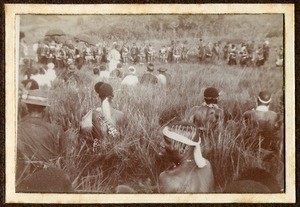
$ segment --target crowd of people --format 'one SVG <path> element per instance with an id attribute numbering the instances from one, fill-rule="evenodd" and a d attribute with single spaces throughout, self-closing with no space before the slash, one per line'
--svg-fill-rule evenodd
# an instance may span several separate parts
<path id="1" fill-rule="evenodd" d="M 213 43 L 209 41 L 205 41 L 201 39 L 197 42 L 193 43 L 186 41 L 172 41 L 168 44 L 156 47 L 151 42 L 147 44 L 144 42 L 139 43 L 118 42 L 108 43 L 104 41 L 96 44 L 92 44 L 85 41 L 78 40 L 74 41 L 69 40 L 62 43 L 50 38 L 46 41 L 40 41 L 32 46 L 35 53 L 35 60 L 40 63 L 45 64 L 52 62 L 58 68 L 68 67 L 73 62 L 79 70 L 85 64 L 104 64 L 108 63 L 110 72 L 116 68 L 117 63 L 130 64 L 145 64 L 150 62 L 159 61 L 163 63 L 170 63 L 189 62 L 192 56 L 198 57 L 198 62 L 203 62 L 207 60 L 213 62 L 223 60 L 229 65 L 254 66 L 259 67 L 265 64 L 269 59 L 270 50 L 269 41 L 267 40 L 262 43 L 246 42 L 233 43 L 229 41 L 217 41 Z M 282 46 L 276 47 L 276 62 L 270 65 L 282 66 L 284 57 Z M 26 47 L 25 41 L 20 41 L 21 47 Z M 24 52 L 26 53 L 27 48 Z"/>
<path id="2" fill-rule="evenodd" d="M 85 64 L 101 62 L 101 66 L 93 68 L 94 79 L 93 84 L 94 90 L 99 98 L 98 107 L 89 111 L 82 119 L 80 124 L 82 132 L 92 133 L 93 139 L 93 148 L 95 148 L 105 140 L 109 140 L 118 136 L 123 136 L 120 132 L 120 126 L 126 122 L 126 114 L 112 106 L 112 102 L 114 95 L 114 90 L 110 82 L 110 78 L 121 78 L 121 84 L 132 87 L 142 84 L 162 85 L 167 89 L 170 78 L 166 68 L 158 68 L 158 75 L 154 75 L 155 65 L 151 62 L 154 54 L 148 51 L 155 51 L 151 44 L 145 47 L 142 57 L 137 45 L 133 44 L 132 48 L 127 50 L 125 45 L 120 49 L 116 43 L 108 54 L 106 46 L 92 49 L 87 43 L 81 51 L 77 45 L 73 48 L 53 42 L 48 45 L 41 42 L 37 46 L 36 61 L 48 67 L 47 71 L 54 68 L 62 72 L 63 76 L 57 76 L 67 82 L 77 77 L 74 71 L 78 70 Z M 209 161 L 202 156 L 201 149 L 201 133 L 208 130 L 215 130 L 217 126 L 224 123 L 224 112 L 218 104 L 219 90 L 213 87 L 209 87 L 204 90 L 204 103 L 187 110 L 185 119 L 175 122 L 170 121 L 164 124 L 162 132 L 164 136 L 162 142 L 163 154 L 171 157 L 175 167 L 164 171 L 159 177 L 159 183 L 161 187 L 161 192 L 213 192 L 214 181 L 212 169 Z M 49 104 L 48 95 L 50 91 L 41 89 L 39 83 L 33 78 L 33 74 L 28 71 L 26 79 L 20 83 L 19 110 L 20 120 L 18 124 L 17 158 L 17 180 L 21 183 L 34 173 L 48 167 L 49 163 L 60 163 L 60 159 L 66 154 L 68 136 L 75 135 L 68 131 L 64 132 L 61 127 L 50 123 L 46 116 L 45 111 Z M 280 153 L 280 146 L 282 140 L 274 138 L 274 134 L 280 127 L 280 115 L 268 109 L 273 95 L 267 91 L 262 91 L 256 96 L 257 107 L 244 113 L 243 118 L 245 125 L 256 123 L 260 132 L 259 141 L 266 157 Z M 167 54 L 165 61 L 178 62 L 179 59 L 186 58 L 186 54 L 182 53 L 184 49 L 177 43 L 172 42 L 174 51 L 166 48 Z M 134 63 L 145 62 L 147 70 L 140 79 L 136 75 L 136 70 L 134 66 L 130 66 L 127 70 L 123 69 L 120 60 L 125 64 L 130 60 Z M 194 163 L 192 175 L 187 182 L 181 170 L 191 167 L 183 163 L 184 159 Z M 230 57 L 236 50 L 233 44 L 228 46 L 224 55 L 230 64 L 236 64 Z M 243 54 L 252 55 L 254 51 L 252 45 L 242 44 Z M 268 59 L 267 43 L 261 49 L 264 60 Z M 31 190 L 23 183 L 19 189 L 21 191 Z M 33 66 L 32 61 L 25 61 L 30 70 Z M 180 52 L 175 51 L 177 47 L 181 47 Z M 171 181 L 180 175 L 176 182 Z M 124 55 L 127 51 L 131 56 Z M 205 48 L 204 55 L 208 54 Z M 218 47 L 217 42 L 213 47 Z"/>

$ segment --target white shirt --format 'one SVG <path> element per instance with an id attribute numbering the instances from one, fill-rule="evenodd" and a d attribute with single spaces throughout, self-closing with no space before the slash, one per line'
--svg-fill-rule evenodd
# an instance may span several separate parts
<path id="1" fill-rule="evenodd" d="M 157 77 L 159 82 L 164 86 L 168 85 L 167 84 L 167 80 L 165 75 L 159 74 Z"/>
<path id="2" fill-rule="evenodd" d="M 100 71 L 100 79 L 102 80 L 109 79 L 110 75 L 109 71 Z"/>
<path id="3" fill-rule="evenodd" d="M 121 85 L 134 86 L 136 86 L 139 82 L 137 76 L 133 75 L 128 75 L 122 80 Z"/>
<path id="4" fill-rule="evenodd" d="M 258 111 L 263 111 L 264 112 L 269 111 L 269 107 L 264 105 L 260 105 L 258 106 L 257 106 L 255 110 Z"/>

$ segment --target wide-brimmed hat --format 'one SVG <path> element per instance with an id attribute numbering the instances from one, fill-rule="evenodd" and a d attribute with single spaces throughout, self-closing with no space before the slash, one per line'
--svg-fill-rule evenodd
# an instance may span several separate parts
<path id="1" fill-rule="evenodd" d="M 72 64 L 68 66 L 68 71 L 73 72 L 77 71 L 76 70 L 76 66 L 73 64 Z"/>
<path id="2" fill-rule="evenodd" d="M 269 104 L 271 101 L 271 93 L 267 91 L 261 91 L 258 96 L 258 99 L 261 103 L 265 104 Z"/>
<path id="3" fill-rule="evenodd" d="M 113 97 L 113 89 L 111 85 L 107 83 L 103 82 L 99 82 L 95 84 L 94 88 L 97 93 L 101 99 L 103 99 L 107 97 Z"/>
<path id="4" fill-rule="evenodd" d="M 22 102 L 26 103 L 27 104 L 37 105 L 44 106 L 50 106 L 48 99 L 49 91 L 45 90 L 35 89 L 37 90 L 32 90 L 24 91 L 21 98 Z"/>
<path id="5" fill-rule="evenodd" d="M 136 69 L 132 66 L 131 65 L 128 69 L 128 70 L 131 74 L 135 74 L 136 73 Z"/>
<path id="6" fill-rule="evenodd" d="M 204 98 L 208 99 L 210 98 L 214 98 L 214 99 L 219 97 L 219 92 L 216 88 L 212 87 L 208 87 L 210 88 L 206 88 L 204 92 Z"/>
<path id="7" fill-rule="evenodd" d="M 147 66 L 147 70 L 150 71 L 154 71 L 154 67 L 153 63 L 149 63 Z"/>
<path id="8" fill-rule="evenodd" d="M 169 69 L 162 67 L 157 70 L 160 72 L 165 72 Z"/>

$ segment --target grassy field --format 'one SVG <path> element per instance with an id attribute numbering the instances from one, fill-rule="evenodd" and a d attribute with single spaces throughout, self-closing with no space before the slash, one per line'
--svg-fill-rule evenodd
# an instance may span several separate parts
<path id="1" fill-rule="evenodd" d="M 200 64 L 183 63 L 166 65 L 172 78 L 170 87 L 166 89 L 155 86 L 140 86 L 133 89 L 122 88 L 119 81 L 111 82 L 115 91 L 115 96 L 113 100 L 114 106 L 124 112 L 128 120 L 128 125 L 122 129 L 122 138 L 112 140 L 104 140 L 97 153 L 93 152 L 88 142 L 88 137 L 79 133 L 78 138 L 74 137 L 68 140 L 69 146 L 65 169 L 72 179 L 78 178 L 76 184 L 78 191 L 111 193 L 117 184 L 127 184 L 132 186 L 140 192 L 149 192 L 149 189 L 141 187 L 138 182 L 150 178 L 153 185 L 157 185 L 158 176 L 165 164 L 158 156 L 159 146 L 162 139 L 161 128 L 159 124 L 159 117 L 163 111 L 175 109 L 183 119 L 186 110 L 203 102 L 203 92 L 206 87 L 213 86 L 222 91 L 219 105 L 232 119 L 219 128 L 212 134 L 204 134 L 202 138 L 204 144 L 202 148 L 204 157 L 210 161 L 213 167 L 217 192 L 222 190 L 226 184 L 236 177 L 244 168 L 253 166 L 261 167 L 271 171 L 276 175 L 279 182 L 283 181 L 282 168 L 284 164 L 280 161 L 274 161 L 272 166 L 263 162 L 257 150 L 258 146 L 254 144 L 258 136 L 256 129 L 247 129 L 241 122 L 242 113 L 255 107 L 255 98 L 261 90 L 270 90 L 273 94 L 272 102 L 270 108 L 277 112 L 283 111 L 281 105 L 283 96 L 282 85 L 283 75 L 282 70 L 267 66 L 260 68 L 252 68 L 230 67 L 222 63 L 218 65 L 212 64 Z M 79 130 L 79 123 L 81 119 L 89 110 L 97 105 L 99 101 L 93 89 L 92 78 L 92 67 L 87 66 L 77 73 L 81 78 L 79 85 L 61 85 L 53 96 L 53 103 L 50 109 L 50 117 L 53 122 L 62 126 L 66 130 L 71 128 Z M 145 66 L 138 65 L 136 68 L 140 76 L 145 70 Z M 162 65 L 156 64 L 157 68 Z"/>
<path id="2" fill-rule="evenodd" d="M 81 77 L 77 85 L 68 85 L 61 83 L 57 85 L 51 98 L 52 105 L 49 110 L 51 121 L 63 127 L 65 131 L 78 131 L 78 136 L 73 136 L 66 138 L 68 144 L 64 170 L 70 177 L 78 192 L 88 192 L 111 193 L 118 184 L 128 184 L 140 192 L 152 192 L 149 187 L 139 185 L 139 181 L 151 180 L 151 185 L 158 186 L 158 176 L 167 164 L 158 155 L 162 138 L 159 116 L 166 111 L 177 111 L 179 118 L 183 118 L 186 110 L 203 102 L 203 92 L 206 87 L 213 86 L 222 91 L 220 98 L 219 105 L 231 119 L 218 128 L 213 134 L 202 134 L 202 146 L 203 156 L 211 162 L 213 168 L 215 180 L 215 192 L 221 192 L 226 184 L 238 176 L 240 172 L 251 166 L 260 167 L 268 170 L 274 174 L 281 185 L 283 185 L 283 163 L 281 158 L 274 159 L 271 164 L 263 161 L 259 153 L 259 147 L 255 144 L 258 136 L 257 129 L 247 128 L 241 123 L 242 113 L 255 107 L 255 100 L 258 93 L 262 90 L 268 90 L 273 93 L 270 109 L 282 114 L 283 92 L 283 69 L 275 67 L 275 50 L 283 41 L 281 36 L 270 39 L 270 59 L 265 66 L 259 68 L 231 66 L 222 61 L 213 64 L 209 63 L 199 63 L 196 58 L 192 58 L 188 63 L 168 64 L 154 63 L 156 69 L 162 66 L 166 67 L 172 78 L 170 86 L 166 89 L 152 86 L 139 86 L 133 89 L 122 88 L 119 80 L 110 82 L 116 94 L 113 100 L 114 107 L 124 112 L 128 121 L 128 125 L 121 128 L 122 136 L 117 139 L 103 141 L 97 152 L 93 152 L 90 143 L 90 137 L 81 133 L 79 125 L 81 118 L 91 109 L 97 106 L 99 102 L 93 88 L 92 72 L 93 66 L 86 66 L 76 73 Z M 97 41 L 103 41 L 97 33 L 95 25 L 86 20 L 84 25 L 78 25 L 77 20 L 71 17 L 65 19 L 54 16 L 44 17 L 37 16 L 25 18 L 26 14 L 21 20 L 21 30 L 25 32 L 27 42 L 29 46 L 29 54 L 33 55 L 32 44 L 44 38 L 44 34 L 50 29 L 57 28 L 57 22 L 60 22 L 66 32 L 74 35 L 84 31 Z M 240 27 L 249 30 L 247 24 L 236 25 L 227 35 L 213 36 L 216 34 L 207 34 L 201 37 L 208 41 L 217 41 L 223 38 L 237 38 L 241 36 Z M 258 45 L 263 41 L 268 28 L 264 26 L 257 26 L 257 19 L 251 19 L 253 35 L 247 32 L 252 37 L 247 37 L 246 41 L 255 40 Z M 158 38 L 151 40 L 146 39 L 147 44 L 150 40 L 157 49 L 164 44 L 169 44 L 172 38 L 167 39 Z M 190 45 L 194 46 L 200 40 L 198 35 L 174 39 L 182 41 L 187 39 Z M 144 73 L 146 66 L 142 65 L 136 65 L 138 76 Z M 99 29 L 108 22 L 102 21 Z M 281 24 L 277 21 L 268 21 L 272 23 Z M 237 18 L 235 22 L 241 22 Z M 267 21 L 259 21 L 263 24 Z"/>

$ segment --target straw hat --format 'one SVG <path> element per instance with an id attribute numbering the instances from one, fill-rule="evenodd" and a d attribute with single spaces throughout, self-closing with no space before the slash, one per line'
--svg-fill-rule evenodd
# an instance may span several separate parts
<path id="1" fill-rule="evenodd" d="M 162 67 L 157 70 L 160 72 L 165 72 L 169 69 Z"/>
<path id="2" fill-rule="evenodd" d="M 136 69 L 132 66 L 131 65 L 128 69 L 128 70 L 131 74 L 135 74 L 136 73 Z"/>
<path id="3" fill-rule="evenodd" d="M 48 103 L 48 98 L 49 92 L 45 90 L 42 90 L 38 89 L 36 90 L 32 90 L 24 91 L 21 98 L 22 102 L 26 103 L 27 104 L 37 105 L 44 106 L 50 106 L 49 101 Z"/>

